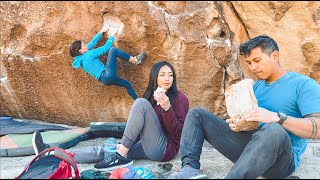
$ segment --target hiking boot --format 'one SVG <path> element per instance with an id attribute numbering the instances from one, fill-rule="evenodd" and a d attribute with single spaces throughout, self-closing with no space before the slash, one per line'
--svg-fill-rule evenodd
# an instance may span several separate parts
<path id="1" fill-rule="evenodd" d="M 48 144 L 44 143 L 41 135 L 39 131 L 35 131 L 37 132 L 34 132 L 32 140 L 32 143 L 35 154 L 37 155 L 44 150 L 48 148 L 50 148 L 50 146 Z"/>
<path id="2" fill-rule="evenodd" d="M 146 56 L 146 53 L 145 52 L 141 52 L 140 54 L 136 56 L 136 59 L 139 61 L 135 62 L 133 63 L 137 65 L 140 64 L 141 64 L 143 60 Z"/>
<path id="3" fill-rule="evenodd" d="M 106 159 L 94 165 L 94 167 L 96 170 L 105 171 L 111 171 L 117 168 L 121 167 L 125 167 L 129 165 L 133 164 L 133 160 L 129 158 L 126 158 L 121 156 L 117 153 L 113 153 L 115 154 L 112 154 Z"/>
<path id="4" fill-rule="evenodd" d="M 186 165 L 178 172 L 174 173 L 166 178 L 169 179 L 206 179 L 209 177 L 201 171 L 201 170 L 190 167 L 192 166 Z"/>

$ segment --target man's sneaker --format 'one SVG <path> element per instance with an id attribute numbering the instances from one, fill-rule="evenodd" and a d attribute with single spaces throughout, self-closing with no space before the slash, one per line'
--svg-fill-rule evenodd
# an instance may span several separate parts
<path id="1" fill-rule="evenodd" d="M 145 52 L 141 52 L 140 54 L 136 56 L 136 57 L 138 61 L 133 64 L 136 64 L 137 65 L 142 63 L 143 59 L 146 57 L 146 53 Z"/>
<path id="2" fill-rule="evenodd" d="M 133 164 L 133 160 L 131 159 L 120 156 L 118 153 L 115 153 L 111 155 L 106 159 L 94 165 L 94 167 L 96 170 L 105 171 L 111 171 L 117 168 L 121 167 L 125 167 L 129 165 Z"/>
<path id="3" fill-rule="evenodd" d="M 201 171 L 201 170 L 190 167 L 192 166 L 186 165 L 178 172 L 172 174 L 166 179 L 206 179 L 209 177 Z"/>
<path id="4" fill-rule="evenodd" d="M 39 131 L 35 131 L 37 132 L 34 132 L 32 140 L 33 149 L 34 149 L 36 155 L 37 155 L 44 150 L 48 148 L 50 148 L 50 146 L 49 145 L 44 143 L 41 135 Z"/>

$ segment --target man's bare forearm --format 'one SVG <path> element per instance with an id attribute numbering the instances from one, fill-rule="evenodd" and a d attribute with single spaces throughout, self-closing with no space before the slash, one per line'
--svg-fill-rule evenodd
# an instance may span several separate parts
<path id="1" fill-rule="evenodd" d="M 319 127 L 318 125 L 319 123 L 320 113 L 315 113 L 311 114 L 304 116 L 309 119 L 311 121 L 312 125 L 312 132 L 310 138 L 311 139 L 313 139 L 320 138 L 319 136 L 320 132 L 318 132 Z"/>
<path id="2" fill-rule="evenodd" d="M 303 117 L 305 118 L 298 118 L 288 117 L 288 119 L 283 123 L 283 127 L 285 128 L 294 134 L 300 137 L 310 139 L 319 139 L 320 137 L 320 113 L 313 113 L 305 116 Z"/>

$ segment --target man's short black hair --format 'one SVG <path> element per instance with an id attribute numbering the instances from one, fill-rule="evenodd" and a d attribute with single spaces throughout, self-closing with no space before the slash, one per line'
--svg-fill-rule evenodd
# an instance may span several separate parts
<path id="1" fill-rule="evenodd" d="M 259 47 L 260 47 L 262 51 L 270 56 L 272 52 L 277 51 L 275 50 L 279 51 L 279 49 L 277 43 L 271 38 L 265 35 L 261 35 L 251 39 L 250 40 L 246 42 L 241 44 L 239 50 L 240 48 L 240 54 L 246 56 L 251 54 L 252 49 Z"/>

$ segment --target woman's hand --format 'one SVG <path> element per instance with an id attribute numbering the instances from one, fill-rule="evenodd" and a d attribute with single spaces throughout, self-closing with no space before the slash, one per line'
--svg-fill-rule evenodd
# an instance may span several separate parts
<path id="1" fill-rule="evenodd" d="M 158 92 L 160 93 L 156 93 L 154 97 L 154 98 L 165 111 L 169 110 L 169 109 L 171 106 L 168 96 L 164 93 L 162 92 Z"/>
<path id="2" fill-rule="evenodd" d="M 100 32 L 101 34 L 108 31 L 109 30 L 109 26 L 106 24 L 101 28 Z"/>

